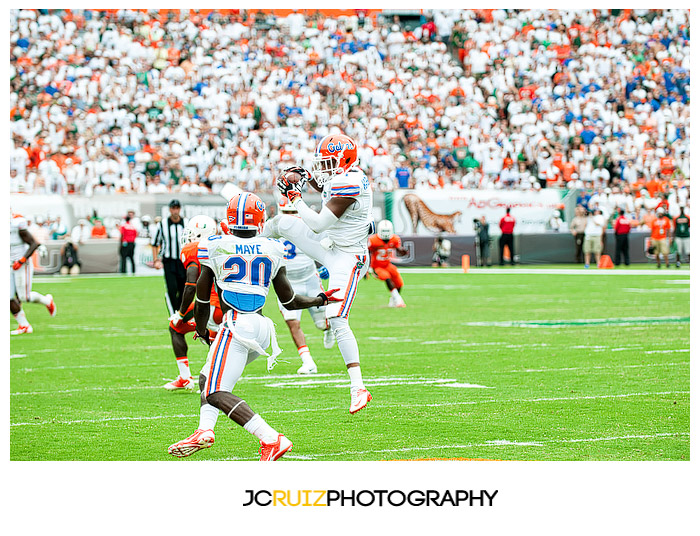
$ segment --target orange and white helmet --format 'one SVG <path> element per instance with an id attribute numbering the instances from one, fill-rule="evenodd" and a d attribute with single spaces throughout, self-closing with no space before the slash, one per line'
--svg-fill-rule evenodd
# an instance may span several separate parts
<path id="1" fill-rule="evenodd" d="M 197 241 L 198 242 L 216 234 L 217 230 L 216 222 L 210 217 L 205 215 L 197 215 L 188 221 L 181 238 L 183 245 L 188 243 Z"/>
<path id="2" fill-rule="evenodd" d="M 357 145 L 353 139 L 343 134 L 332 134 L 323 138 L 317 146 L 312 161 L 311 175 L 319 186 L 324 184 L 332 179 L 334 175 L 346 172 L 351 167 L 357 163 L 358 159 Z"/>
<path id="3" fill-rule="evenodd" d="M 226 223 L 230 231 L 239 230 L 254 230 L 262 232 L 266 216 L 265 209 L 265 203 L 255 194 L 248 192 L 243 192 L 233 197 L 229 202 L 227 208 L 227 216 Z"/>

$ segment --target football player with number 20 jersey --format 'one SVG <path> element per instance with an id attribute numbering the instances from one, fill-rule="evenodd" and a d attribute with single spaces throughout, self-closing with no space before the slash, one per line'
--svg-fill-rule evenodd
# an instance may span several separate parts
<path id="1" fill-rule="evenodd" d="M 220 328 L 211 345 L 202 373 L 201 392 L 203 398 L 215 411 L 200 412 L 199 428 L 191 436 L 169 447 L 169 453 L 179 457 L 188 456 L 215 443 L 213 429 L 219 410 L 260 440 L 260 461 L 275 461 L 292 448 L 292 442 L 274 429 L 242 399 L 232 392 L 246 365 L 261 355 L 267 356 L 269 371 L 275 366 L 277 357 L 281 351 L 277 343 L 274 325 L 262 312 L 271 283 L 283 305 L 290 310 L 324 306 L 342 298 L 332 296 L 339 288 L 320 293 L 314 297 L 299 295 L 294 292 L 287 278 L 284 263 L 284 248 L 280 242 L 257 235 L 263 230 L 265 221 L 265 206 L 258 196 L 244 191 L 232 198 L 227 207 L 227 228 L 231 234 L 211 236 L 206 240 L 199 243 L 198 258 L 201 265 L 201 273 L 197 281 L 194 313 L 197 333 L 204 341 L 209 342 L 210 295 L 214 284 L 219 296 L 223 318 Z M 271 346 L 271 355 L 266 351 Z"/>
<path id="2" fill-rule="evenodd" d="M 369 271 L 367 241 L 372 225 L 372 192 L 369 179 L 357 165 L 357 145 L 351 138 L 343 134 L 332 134 L 323 138 L 319 143 L 314 154 L 311 173 L 299 167 L 286 169 L 276 183 L 281 194 L 286 197 L 298 212 L 299 218 L 282 214 L 269 221 L 269 236 L 281 237 L 291 241 L 310 257 L 327 268 L 329 275 L 329 287 L 340 288 L 344 295 L 342 301 L 328 306 L 326 312 L 341 354 L 346 365 L 351 385 L 351 398 L 350 413 L 354 414 L 365 407 L 372 398 L 364 384 L 360 367 L 359 348 L 354 334 L 349 325 L 348 318 L 361 278 Z M 323 206 L 319 213 L 308 207 L 301 197 L 301 189 L 305 181 L 321 193 Z M 295 182 L 297 174 L 303 179 Z"/>

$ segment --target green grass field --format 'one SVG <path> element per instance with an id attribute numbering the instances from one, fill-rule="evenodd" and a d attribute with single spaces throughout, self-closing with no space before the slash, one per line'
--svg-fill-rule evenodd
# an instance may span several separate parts
<path id="1" fill-rule="evenodd" d="M 268 374 L 262 358 L 248 367 L 235 392 L 295 444 L 284 460 L 502 459 L 506 460 L 688 460 L 690 451 L 690 324 L 688 271 L 650 272 L 646 275 L 554 274 L 518 274 L 496 269 L 489 273 L 405 273 L 405 309 L 389 309 L 387 288 L 377 280 L 363 280 L 349 320 L 359 342 L 365 381 L 374 398 L 368 408 L 351 417 L 347 376 L 338 349 L 324 350 L 321 336 L 306 313 L 302 324 L 320 373 L 313 377 L 296 376 L 300 361 L 272 294 L 264 313 L 276 322 L 283 362 Z M 43 279 L 35 282 L 35 291 L 54 294 L 59 314 L 51 319 L 42 305 L 24 305 L 35 333 L 11 337 L 11 460 L 177 460 L 166 453 L 168 445 L 189 435 L 197 427 L 199 396 L 190 392 L 166 392 L 161 385 L 178 375 L 167 329 L 163 279 L 159 277 L 83 277 L 71 279 Z M 257 460 L 257 440 L 220 414 L 214 447 L 182 460 Z M 206 347 L 188 338 L 191 368 L 195 374 L 205 361 Z"/>

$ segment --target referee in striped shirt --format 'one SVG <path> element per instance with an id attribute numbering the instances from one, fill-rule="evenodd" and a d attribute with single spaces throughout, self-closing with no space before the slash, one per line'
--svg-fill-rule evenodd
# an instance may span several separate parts
<path id="1" fill-rule="evenodd" d="M 180 257 L 181 238 L 185 228 L 185 220 L 180 216 L 181 206 L 177 199 L 173 199 L 169 204 L 170 215 L 167 219 L 163 219 L 158 225 L 151 245 L 153 253 L 154 268 L 163 268 L 166 286 L 166 301 L 170 316 L 179 309 L 186 279 L 186 272 Z"/>

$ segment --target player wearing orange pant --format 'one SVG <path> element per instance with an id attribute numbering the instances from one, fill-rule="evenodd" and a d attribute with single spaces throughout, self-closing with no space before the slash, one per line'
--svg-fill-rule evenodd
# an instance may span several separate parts
<path id="1" fill-rule="evenodd" d="M 166 390 L 194 390 L 197 384 L 190 371 L 188 357 L 188 346 L 185 339 L 186 333 L 196 332 L 194 317 L 194 300 L 196 283 L 201 271 L 201 267 L 198 257 L 198 243 L 212 235 L 216 234 L 216 223 L 209 216 L 199 215 L 189 221 L 182 237 L 181 259 L 186 271 L 186 281 L 180 308 L 170 318 L 169 330 L 173 349 L 176 358 L 179 374 L 175 380 L 167 383 L 163 386 Z M 210 328 L 214 332 L 223 318 L 216 291 L 212 291 L 210 303 L 211 312 L 210 317 Z"/>
<path id="2" fill-rule="evenodd" d="M 404 255 L 408 252 L 401 244 L 401 239 L 393 233 L 393 226 L 391 222 L 387 220 L 381 220 L 377 226 L 377 234 L 373 235 L 369 238 L 369 244 L 368 248 L 371 255 L 370 266 L 377 278 L 386 282 L 388 288 L 391 293 L 389 307 L 406 307 L 405 303 L 400 293 L 404 283 L 398 270 L 391 262 L 391 259 L 396 257 L 396 254 Z"/>

